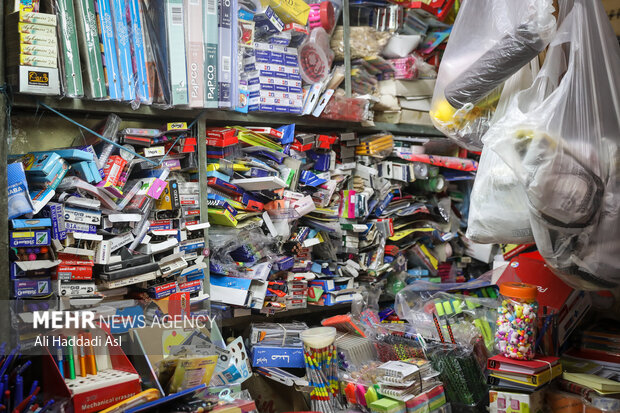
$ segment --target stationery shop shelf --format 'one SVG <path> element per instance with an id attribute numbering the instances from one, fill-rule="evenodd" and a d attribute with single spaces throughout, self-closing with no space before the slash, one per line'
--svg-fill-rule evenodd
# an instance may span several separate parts
<path id="1" fill-rule="evenodd" d="M 225 328 L 236 327 L 242 327 L 248 325 L 253 322 L 274 322 L 286 320 L 294 318 L 304 319 L 316 315 L 324 315 L 324 317 L 345 313 L 351 310 L 351 302 L 328 306 L 320 306 L 310 305 L 306 308 L 290 310 L 276 313 L 272 315 L 258 314 L 254 314 L 232 318 L 222 320 L 221 326 Z M 379 300 L 380 305 L 394 302 L 394 297 L 387 294 L 382 294 Z"/>
<path id="2" fill-rule="evenodd" d="M 235 327 L 247 325 L 253 322 L 274 322 L 278 320 L 292 319 L 291 318 L 309 316 L 314 314 L 329 313 L 339 314 L 350 310 L 351 304 L 350 302 L 328 306 L 316 306 L 310 305 L 306 308 L 300 309 L 295 309 L 276 313 L 272 315 L 258 314 L 253 314 L 245 316 L 230 318 L 222 320 L 221 327 Z"/>
<path id="3" fill-rule="evenodd" d="M 92 101 L 80 99 L 43 97 L 24 95 L 15 95 L 12 104 L 13 110 L 46 110 L 38 103 L 40 102 L 67 115 L 83 113 L 106 115 L 110 113 L 115 113 L 123 117 L 136 119 L 143 118 L 177 120 L 183 120 L 190 121 L 200 116 L 209 124 L 228 125 L 267 125 L 295 123 L 299 128 L 314 128 L 319 127 L 323 130 L 331 128 L 339 130 L 345 130 L 363 133 L 371 133 L 379 131 L 388 131 L 393 133 L 431 137 L 445 137 L 442 133 L 433 127 L 428 125 L 376 123 L 373 127 L 362 126 L 360 123 L 328 120 L 308 116 L 302 117 L 272 113 L 254 113 L 246 114 L 230 111 L 195 109 L 163 109 L 147 105 L 142 105 L 134 110 L 129 104 L 109 101 Z"/>

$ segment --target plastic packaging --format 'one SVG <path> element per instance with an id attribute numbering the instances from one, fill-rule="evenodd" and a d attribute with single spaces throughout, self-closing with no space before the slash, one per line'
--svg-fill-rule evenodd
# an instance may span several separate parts
<path id="1" fill-rule="evenodd" d="M 476 341 L 478 337 L 482 337 L 489 351 L 493 350 L 494 340 L 494 326 L 497 315 L 495 310 L 498 305 L 497 299 L 438 292 L 414 291 L 407 287 L 398 293 L 395 307 L 399 317 L 408 321 L 414 326 L 417 334 L 426 339 L 465 345 L 470 345 Z"/>
<path id="2" fill-rule="evenodd" d="M 481 139 L 489 126 L 489 121 L 493 115 L 499 96 L 499 86 L 540 53 L 548 43 L 554 31 L 555 23 L 552 0 L 527 0 L 516 2 L 509 0 L 495 1 L 491 3 L 483 0 L 473 0 L 464 3 L 459 10 L 439 72 L 430 112 L 432 120 L 436 127 L 463 147 L 479 151 L 482 147 Z"/>
<path id="3" fill-rule="evenodd" d="M 323 81 L 329 74 L 332 62 L 334 58 L 334 52 L 330 49 L 329 42 L 329 36 L 323 27 L 318 27 L 313 29 L 310 35 L 298 49 L 299 65 L 301 77 L 306 82 L 311 84 Z"/>
<path id="4" fill-rule="evenodd" d="M 531 88 L 515 94 L 504 117 L 496 121 L 483 139 L 510 166 L 526 191 L 532 228 L 537 247 L 549 266 L 567 282 L 579 289 L 615 288 L 620 282 L 620 245 L 617 241 L 617 232 L 620 227 L 620 181 L 619 176 L 620 154 L 618 147 L 620 134 L 620 48 L 601 4 L 584 0 L 576 0 L 563 21 L 547 53 L 546 59 Z"/>
<path id="5" fill-rule="evenodd" d="M 536 338 L 538 306 L 537 298 L 537 287 L 532 285 L 513 282 L 508 282 L 500 284 L 500 294 L 501 304 L 498 308 L 496 339 L 499 350 L 505 357 L 520 360 L 533 360 L 535 353 L 535 342 Z"/>
<path id="6" fill-rule="evenodd" d="M 466 237 L 477 243 L 512 243 L 521 244 L 534 242 L 530 221 L 526 195 L 523 187 L 510 167 L 488 145 L 483 148 L 471 196 Z M 533 76 L 538 72 L 538 60 L 534 59 L 531 63 L 523 68 L 505 83 L 493 120 L 503 116 L 514 94 L 531 86 Z"/>
<path id="7" fill-rule="evenodd" d="M 374 56 L 379 55 L 381 51 L 393 34 L 389 32 L 379 32 L 372 27 L 364 26 L 355 26 L 350 28 L 350 43 L 351 59 L 363 58 L 367 56 Z M 331 38 L 331 49 L 334 51 L 336 60 L 343 60 L 344 56 L 343 26 L 337 26 Z"/>

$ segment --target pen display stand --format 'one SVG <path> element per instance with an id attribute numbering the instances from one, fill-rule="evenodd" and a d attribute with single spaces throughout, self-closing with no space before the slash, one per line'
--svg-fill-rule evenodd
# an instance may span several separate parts
<path id="1" fill-rule="evenodd" d="M 61 373 L 56 361 L 47 347 L 43 356 L 43 388 L 51 394 L 71 399 L 72 408 L 74 413 L 88 413 L 100 411 L 140 392 L 141 388 L 139 376 L 120 346 L 112 344 L 104 347 L 108 354 L 96 355 L 98 368 L 102 368 L 95 374 L 88 374 L 84 377 L 77 375 L 75 379 L 65 379 Z M 105 344 L 105 339 L 112 336 L 102 331 L 97 333 L 103 337 Z"/>

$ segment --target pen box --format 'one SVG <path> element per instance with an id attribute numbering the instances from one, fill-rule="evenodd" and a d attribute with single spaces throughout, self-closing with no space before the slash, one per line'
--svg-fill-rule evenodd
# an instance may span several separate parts
<path id="1" fill-rule="evenodd" d="M 93 332 L 93 338 L 98 338 L 100 345 L 93 346 L 97 368 L 97 375 L 89 374 L 85 377 L 76 377 L 76 379 L 64 379 L 59 371 L 57 363 L 47 347 L 42 358 L 43 378 L 43 388 L 48 392 L 59 398 L 71 399 L 73 413 L 91 413 L 100 411 L 121 401 L 137 394 L 141 391 L 140 378 L 133 366 L 121 349 L 119 340 L 101 330 L 97 330 Z M 78 331 L 72 332 L 63 331 L 64 334 L 76 335 Z M 60 333 L 56 332 L 52 337 L 58 337 Z"/>
<path id="2" fill-rule="evenodd" d="M 51 293 L 51 282 L 49 278 L 45 279 L 17 279 L 13 280 L 14 292 L 15 297 L 18 298 L 35 297 L 46 296 Z"/>
<path id="3" fill-rule="evenodd" d="M 30 230 L 10 231 L 10 247 L 26 247 L 45 246 L 49 246 L 51 241 L 51 233 L 49 229 L 41 229 L 37 230 Z"/>

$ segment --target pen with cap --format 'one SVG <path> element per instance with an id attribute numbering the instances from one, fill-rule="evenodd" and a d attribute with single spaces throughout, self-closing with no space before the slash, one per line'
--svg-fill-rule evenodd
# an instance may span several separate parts
<path id="1" fill-rule="evenodd" d="M 78 348 L 78 358 L 80 371 L 80 375 L 83 377 L 87 377 L 86 362 L 86 356 L 85 352 L 84 345 L 79 345 L 78 347 L 76 343 L 76 345 Z M 77 337 L 78 337 L 83 340 L 84 336 L 85 335 L 81 334 L 80 333 Z"/>
<path id="2" fill-rule="evenodd" d="M 63 348 L 60 344 L 56 349 L 56 361 L 60 374 L 64 379 L 65 376 L 64 365 L 64 361 Z"/>
<path id="3" fill-rule="evenodd" d="M 73 353 L 73 346 L 70 344 L 71 336 L 67 336 L 67 344 L 66 348 L 67 352 L 67 366 L 69 379 L 76 379 L 75 368 Z"/>

